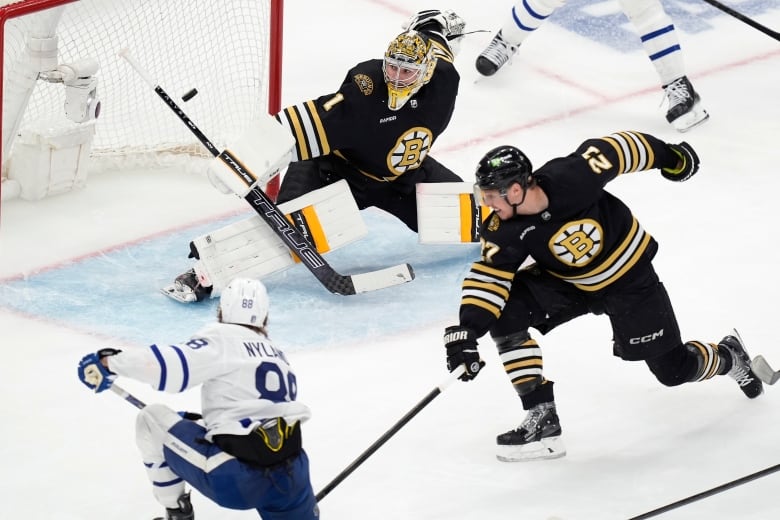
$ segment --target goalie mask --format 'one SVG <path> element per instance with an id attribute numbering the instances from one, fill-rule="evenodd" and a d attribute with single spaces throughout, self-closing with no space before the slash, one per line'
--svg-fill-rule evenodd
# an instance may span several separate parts
<path id="1" fill-rule="evenodd" d="M 269 307 L 269 300 L 266 288 L 259 280 L 244 278 L 235 278 L 222 290 L 218 310 L 218 317 L 221 322 L 247 325 L 260 328 L 265 325 Z"/>
<path id="2" fill-rule="evenodd" d="M 433 57 L 431 44 L 427 37 L 416 31 L 410 30 L 400 34 L 390 43 L 384 57 L 383 66 L 384 79 L 388 89 L 388 107 L 394 111 L 401 109 L 409 99 L 417 93 L 421 87 L 431 79 L 437 60 Z"/>

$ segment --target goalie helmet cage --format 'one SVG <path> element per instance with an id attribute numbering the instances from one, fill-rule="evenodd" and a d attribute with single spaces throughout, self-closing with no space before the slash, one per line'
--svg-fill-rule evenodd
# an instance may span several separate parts
<path id="1" fill-rule="evenodd" d="M 90 157 L 95 169 L 125 169 L 149 167 L 209 160 L 213 158 L 149 90 L 117 53 L 125 46 L 140 58 L 171 94 L 180 97 L 197 88 L 197 94 L 186 102 L 193 119 L 221 145 L 238 135 L 249 120 L 265 111 L 274 115 L 281 107 L 281 80 L 283 0 L 222 0 L 218 6 L 208 0 L 25 0 L 0 6 L 0 40 L 3 44 L 2 89 L 2 148 L 0 154 L 2 168 L 1 199 L 11 198 L 3 190 L 12 191 L 15 182 L 6 178 L 8 159 L 13 157 L 15 139 L 28 128 L 47 133 L 58 132 L 82 125 L 95 125 Z M 88 123 L 74 123 L 65 116 L 65 86 L 61 83 L 43 81 L 47 73 L 36 70 L 36 47 L 56 36 L 57 65 L 67 64 L 90 58 L 98 61 L 97 91 L 101 106 L 98 118 Z M 266 189 L 274 200 L 278 189 L 278 176 Z"/>

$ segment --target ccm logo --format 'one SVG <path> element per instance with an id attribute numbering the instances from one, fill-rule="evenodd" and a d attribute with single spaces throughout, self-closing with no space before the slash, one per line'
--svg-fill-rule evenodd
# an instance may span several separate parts
<path id="1" fill-rule="evenodd" d="M 632 338 L 629 341 L 630 344 L 638 344 L 651 342 L 658 338 L 663 336 L 663 329 L 660 330 L 651 334 L 640 337 Z"/>

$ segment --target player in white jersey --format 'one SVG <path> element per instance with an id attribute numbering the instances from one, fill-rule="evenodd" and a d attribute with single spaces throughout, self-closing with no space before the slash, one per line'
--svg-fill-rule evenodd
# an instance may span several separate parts
<path id="1" fill-rule="evenodd" d="M 179 413 L 162 404 L 151 404 L 141 410 L 136 421 L 137 441 L 155 497 L 166 509 L 166 520 L 192 520 L 194 515 L 186 482 L 220 506 L 232 509 L 255 509 L 264 520 L 312 520 L 320 517 L 310 481 L 308 458 L 301 445 L 301 424 L 311 416 L 308 407 L 296 401 L 297 387 L 296 377 L 283 353 L 274 346 L 267 336 L 268 298 L 264 285 L 256 280 L 237 278 L 222 291 L 216 322 L 205 326 L 183 344 L 153 345 L 144 348 L 104 349 L 86 356 L 79 362 L 78 373 L 83 383 L 98 393 L 109 389 L 118 375 L 129 377 L 149 384 L 159 391 L 176 393 L 201 384 L 202 414 Z"/>
<path id="2" fill-rule="evenodd" d="M 664 10 L 661 0 L 618 0 L 619 6 L 637 30 L 644 49 L 656 70 L 663 88 L 667 105 L 666 120 L 678 130 L 683 132 L 703 122 L 710 116 L 700 105 L 699 97 L 686 75 L 682 52 L 676 30 L 670 17 Z M 566 0 L 521 0 L 516 3 L 489 45 L 477 58 L 476 67 L 479 73 L 485 76 L 491 76 L 511 58 L 523 41 L 542 25 L 553 12 L 564 4 Z"/>

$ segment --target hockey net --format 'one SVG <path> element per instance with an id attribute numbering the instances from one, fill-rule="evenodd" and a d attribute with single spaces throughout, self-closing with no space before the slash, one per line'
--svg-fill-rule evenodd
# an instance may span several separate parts
<path id="1" fill-rule="evenodd" d="M 85 183 L 89 170 L 125 170 L 182 163 L 201 164 L 213 157 L 117 53 L 126 47 L 146 69 L 151 77 L 172 96 L 180 98 L 195 88 L 198 94 L 180 105 L 217 147 L 240 134 L 248 121 L 264 112 L 277 113 L 280 105 L 282 18 L 282 0 L 222 0 L 218 4 L 204 0 L 28 0 L 0 5 L 3 49 L 2 84 L 2 201 L 19 196 L 32 200 Z M 24 195 L 24 175 L 48 176 L 49 187 Z M 56 171 L 60 164 L 73 160 L 79 172 Z M 275 197 L 276 183 L 268 186 L 269 195 Z M 91 66 L 97 64 L 97 71 L 92 74 Z M 47 161 L 53 166 L 47 174 Z"/>

